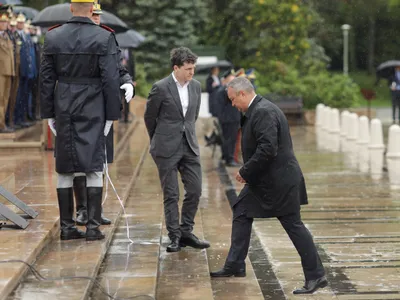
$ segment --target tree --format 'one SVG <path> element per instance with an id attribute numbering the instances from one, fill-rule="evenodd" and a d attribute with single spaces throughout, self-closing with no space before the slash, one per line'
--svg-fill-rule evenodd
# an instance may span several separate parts
<path id="1" fill-rule="evenodd" d="M 223 46 L 226 51 L 226 58 L 231 61 L 237 66 L 241 66 L 245 58 L 251 55 L 252 44 L 248 37 L 247 27 L 248 23 L 247 17 L 250 15 L 251 5 L 251 1 L 233 0 L 208 0 L 209 10 L 210 14 L 209 21 L 203 32 L 201 40 L 204 44 L 215 46 Z"/>
<path id="2" fill-rule="evenodd" d="M 207 15 L 205 6 L 202 1 L 173 0 L 169 1 L 148 0 L 122 1 L 109 0 L 108 2 L 102 2 L 105 9 L 109 9 L 115 12 L 132 28 L 142 33 L 146 38 L 145 42 L 135 52 L 137 62 L 143 64 L 149 80 L 153 80 L 162 76 L 169 72 L 169 53 L 172 48 L 179 46 L 185 46 L 190 47 L 197 44 L 199 28 L 204 27 Z"/>

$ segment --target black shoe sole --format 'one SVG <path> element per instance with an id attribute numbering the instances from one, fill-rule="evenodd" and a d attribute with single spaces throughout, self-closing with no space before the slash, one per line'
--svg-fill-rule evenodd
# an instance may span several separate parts
<path id="1" fill-rule="evenodd" d="M 113 223 L 111 222 L 102 222 L 99 224 L 104 225 L 110 225 Z"/>
<path id="2" fill-rule="evenodd" d="M 312 294 L 318 290 L 318 289 L 327 287 L 328 285 L 328 281 L 323 281 L 325 282 L 321 282 L 315 289 L 309 291 L 303 292 L 297 292 L 297 293 L 294 291 L 293 290 L 293 294 L 297 295 L 308 294 Z"/>
<path id="3" fill-rule="evenodd" d="M 171 249 L 167 247 L 166 252 L 171 253 L 178 252 L 182 249 L 180 248 Z"/>
<path id="4" fill-rule="evenodd" d="M 75 221 L 76 225 L 80 226 L 84 226 L 88 223 L 86 221 L 85 223 L 76 221 L 76 223 Z"/>
<path id="5" fill-rule="evenodd" d="M 213 278 L 223 278 L 238 277 L 246 277 L 246 273 L 237 273 L 237 274 L 221 275 L 214 275 L 210 274 L 210 277 Z"/>
<path id="6" fill-rule="evenodd" d="M 191 247 L 195 249 L 206 249 L 210 247 L 210 245 L 204 246 L 200 246 L 194 245 L 196 246 L 186 244 L 184 243 L 180 243 L 180 247 L 184 248 L 185 247 Z"/>

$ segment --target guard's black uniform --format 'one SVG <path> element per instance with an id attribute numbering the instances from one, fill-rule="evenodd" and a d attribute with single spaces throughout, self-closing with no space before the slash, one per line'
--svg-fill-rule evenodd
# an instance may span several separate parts
<path id="1" fill-rule="evenodd" d="M 105 138 L 103 133 L 106 120 L 118 120 L 120 115 L 119 72 L 119 53 L 114 33 L 94 24 L 89 18 L 81 17 L 73 17 L 65 24 L 48 32 L 46 36 L 41 67 L 41 112 L 42 118 L 55 118 L 57 135 L 56 140 L 56 172 L 61 173 L 90 172 L 103 171 Z"/>

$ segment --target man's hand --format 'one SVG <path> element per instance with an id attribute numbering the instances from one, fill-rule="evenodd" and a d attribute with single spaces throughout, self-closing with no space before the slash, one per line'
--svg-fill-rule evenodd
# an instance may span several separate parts
<path id="1" fill-rule="evenodd" d="M 55 136 L 57 136 L 56 128 L 56 124 L 55 124 L 56 122 L 54 118 L 50 118 L 49 120 L 48 118 L 48 125 Z"/>
<path id="2" fill-rule="evenodd" d="M 236 180 L 241 183 L 245 184 L 246 182 L 242 177 L 238 171 L 236 175 Z"/>
<path id="3" fill-rule="evenodd" d="M 134 87 L 131 83 L 125 83 L 119 88 L 125 90 L 125 99 L 128 104 L 133 97 Z"/>
<path id="4" fill-rule="evenodd" d="M 113 123 L 113 121 L 111 121 L 107 120 L 104 128 L 104 136 L 107 136 Z"/>

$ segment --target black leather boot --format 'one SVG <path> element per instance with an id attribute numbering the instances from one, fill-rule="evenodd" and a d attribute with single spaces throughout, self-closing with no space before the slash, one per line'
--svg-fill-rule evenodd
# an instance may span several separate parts
<path id="1" fill-rule="evenodd" d="M 103 187 L 87 187 L 87 193 L 88 199 L 87 203 L 88 221 L 86 225 L 87 230 L 86 233 L 86 240 L 89 241 L 100 240 L 105 238 L 104 234 L 99 230 L 101 224 L 102 202 L 102 193 Z"/>
<path id="2" fill-rule="evenodd" d="M 61 229 L 60 238 L 62 240 L 67 240 L 85 238 L 85 233 L 82 231 L 77 229 L 74 222 L 73 217 L 74 208 L 73 197 L 73 188 L 58 188 L 57 191 L 60 215 L 60 225 Z"/>
<path id="3" fill-rule="evenodd" d="M 73 185 L 75 199 L 76 207 L 76 224 L 82 226 L 86 225 L 87 221 L 88 221 L 87 208 L 87 197 L 86 180 L 86 176 L 79 176 L 74 178 Z"/>

